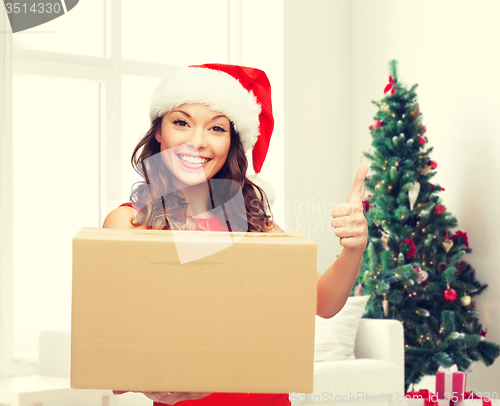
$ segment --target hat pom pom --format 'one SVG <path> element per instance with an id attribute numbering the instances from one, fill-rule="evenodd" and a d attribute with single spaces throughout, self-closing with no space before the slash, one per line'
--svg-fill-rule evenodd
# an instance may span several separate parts
<path id="1" fill-rule="evenodd" d="M 269 201 L 270 206 L 272 207 L 274 203 L 276 195 L 275 190 L 272 184 L 269 182 L 265 180 L 257 174 L 253 174 L 249 176 L 248 177 L 247 175 L 248 179 L 257 185 L 262 189 L 263 189 L 267 196 Z"/>

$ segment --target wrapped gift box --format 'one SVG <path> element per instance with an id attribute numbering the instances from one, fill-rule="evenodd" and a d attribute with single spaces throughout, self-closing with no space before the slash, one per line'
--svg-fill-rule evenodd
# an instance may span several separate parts
<path id="1" fill-rule="evenodd" d="M 409 392 L 405 394 L 405 402 L 407 406 L 491 406 L 492 404 L 490 398 L 481 397 L 473 392 L 464 392 L 464 399 L 454 402 L 450 400 L 442 399 L 438 399 L 436 394 L 424 389 L 421 390 Z"/>
<path id="2" fill-rule="evenodd" d="M 435 394 L 425 389 L 421 389 L 423 390 L 409 392 L 405 394 L 405 400 L 407 406 L 435 406 L 435 402 L 437 398 Z"/>
<path id="3" fill-rule="evenodd" d="M 466 382 L 467 374 L 463 372 L 459 372 L 457 366 L 455 365 L 447 369 L 441 368 L 436 372 L 436 390 L 437 398 L 440 400 L 456 401 L 463 400 L 466 387 Z M 439 404 L 439 406 L 450 406 L 443 404 Z"/>

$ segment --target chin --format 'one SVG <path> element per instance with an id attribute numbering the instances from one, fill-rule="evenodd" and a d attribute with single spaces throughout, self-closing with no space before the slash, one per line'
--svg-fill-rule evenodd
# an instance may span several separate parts
<path id="1" fill-rule="evenodd" d="M 208 178 L 204 177 L 183 177 L 181 178 L 177 178 L 177 179 L 180 185 L 181 184 L 183 188 L 185 187 L 194 186 L 200 184 L 206 183 Z"/>

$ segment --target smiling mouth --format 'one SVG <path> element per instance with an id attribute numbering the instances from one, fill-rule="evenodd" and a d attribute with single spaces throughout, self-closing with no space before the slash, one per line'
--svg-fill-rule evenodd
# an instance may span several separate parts
<path id="1" fill-rule="evenodd" d="M 213 159 L 198 158 L 180 154 L 176 154 L 183 162 L 188 164 L 191 165 L 202 165 L 212 160 Z"/>

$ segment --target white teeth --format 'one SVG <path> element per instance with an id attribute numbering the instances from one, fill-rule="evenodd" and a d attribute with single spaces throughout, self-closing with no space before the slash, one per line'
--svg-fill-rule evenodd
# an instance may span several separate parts
<path id="1" fill-rule="evenodd" d="M 209 161 L 209 159 L 196 158 L 188 156 L 182 155 L 178 155 L 182 160 L 188 163 L 195 164 L 201 164 Z"/>

